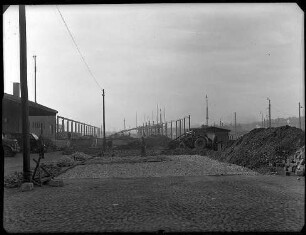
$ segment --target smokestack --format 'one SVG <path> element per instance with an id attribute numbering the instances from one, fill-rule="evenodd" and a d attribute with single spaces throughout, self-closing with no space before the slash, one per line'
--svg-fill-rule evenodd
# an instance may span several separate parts
<path id="1" fill-rule="evenodd" d="M 20 83 L 16 82 L 14 82 L 13 85 L 13 96 L 20 98 Z"/>

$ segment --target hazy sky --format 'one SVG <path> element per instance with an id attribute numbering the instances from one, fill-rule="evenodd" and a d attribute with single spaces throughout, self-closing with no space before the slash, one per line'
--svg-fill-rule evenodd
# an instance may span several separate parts
<path id="1" fill-rule="evenodd" d="M 143 124 L 144 118 L 152 120 L 156 121 L 156 105 L 166 110 L 166 121 L 174 120 L 190 114 L 192 124 L 205 122 L 205 94 L 209 97 L 209 124 L 223 122 L 232 123 L 236 111 L 238 122 L 261 121 L 260 111 L 267 115 L 268 96 L 271 100 L 272 110 L 272 118 L 294 116 L 298 116 L 298 101 L 304 106 L 304 55 L 303 24 L 304 14 L 296 4 L 159 4 L 127 5 L 74 5 L 58 6 L 92 72 L 101 86 L 105 89 L 106 115 L 106 130 L 122 129 L 124 117 L 128 128 L 135 126 L 137 112 L 138 124 Z M 102 100 L 101 91 L 87 70 L 76 49 L 55 6 L 26 6 L 28 63 L 28 81 L 29 99 L 34 101 L 34 64 L 33 55 L 37 54 L 37 102 L 57 110 L 59 115 L 98 126 L 102 124 Z M 4 80 L 5 92 L 12 94 L 13 82 L 19 82 L 19 43 L 18 6 L 12 6 L 4 13 Z"/>

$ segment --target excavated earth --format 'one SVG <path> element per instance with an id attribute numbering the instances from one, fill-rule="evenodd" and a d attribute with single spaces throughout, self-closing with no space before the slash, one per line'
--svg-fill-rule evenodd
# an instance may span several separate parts
<path id="1" fill-rule="evenodd" d="M 287 126 L 281 126 L 283 127 L 271 128 L 260 128 L 252 130 L 252 131 L 236 140 L 232 145 L 228 146 L 221 152 L 209 152 L 209 156 L 221 161 L 224 161 L 246 167 L 252 169 L 257 169 L 268 166 L 275 166 L 276 163 L 285 163 L 287 159 L 299 149 L 305 145 L 305 132 L 298 128 Z"/>

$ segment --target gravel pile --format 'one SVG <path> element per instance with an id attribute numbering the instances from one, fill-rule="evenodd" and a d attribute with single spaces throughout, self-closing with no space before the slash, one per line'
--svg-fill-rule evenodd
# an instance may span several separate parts
<path id="1" fill-rule="evenodd" d="M 209 156 L 219 160 L 224 161 L 254 169 L 279 163 L 285 162 L 288 157 L 296 152 L 300 148 L 305 145 L 305 132 L 298 128 L 287 126 L 281 126 L 283 127 L 271 128 L 263 128 L 255 129 L 240 138 L 222 152 L 209 152 Z"/>
<path id="2" fill-rule="evenodd" d="M 97 164 L 82 165 L 74 168 L 59 176 L 58 178 L 62 179 L 85 178 L 98 178 L 121 177 L 125 178 L 144 177 L 154 177 L 177 176 L 189 176 L 212 175 L 232 175 L 234 174 L 253 175 L 259 174 L 246 168 L 232 164 L 222 163 L 204 156 L 194 155 L 191 156 L 187 155 L 181 155 L 179 156 L 165 156 L 169 159 L 168 161 L 156 162 L 130 163 Z"/>

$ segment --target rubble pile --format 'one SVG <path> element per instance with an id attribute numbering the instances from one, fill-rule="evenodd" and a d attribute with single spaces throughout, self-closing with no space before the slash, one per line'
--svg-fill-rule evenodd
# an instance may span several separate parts
<path id="1" fill-rule="evenodd" d="M 292 172 L 300 176 L 306 175 L 305 174 L 305 146 L 303 146 L 303 147 L 297 150 L 294 154 L 287 158 L 285 165 L 285 167 L 286 173 L 290 173 L 289 174 Z"/>
<path id="2" fill-rule="evenodd" d="M 74 159 L 72 157 L 68 156 L 63 156 L 62 158 L 58 160 L 56 164 L 58 165 L 56 166 L 63 167 L 68 167 L 74 165 Z"/>
<path id="3" fill-rule="evenodd" d="M 93 157 L 89 155 L 82 152 L 76 152 L 72 154 L 71 157 L 72 157 L 74 161 L 84 161 L 89 159 Z"/>
<path id="4" fill-rule="evenodd" d="M 10 188 L 19 187 L 20 187 L 23 182 L 23 172 L 15 172 L 9 175 L 4 177 L 4 187 Z"/>
<path id="5" fill-rule="evenodd" d="M 285 163 L 288 157 L 296 152 L 300 148 L 305 145 L 305 133 L 300 129 L 288 126 L 284 126 L 280 127 L 263 129 L 265 128 L 261 128 L 255 129 L 241 137 L 221 152 L 209 152 L 209 155 L 219 160 L 228 162 L 253 169 L 269 166 L 275 166 L 279 163 Z"/>
<path id="6" fill-rule="evenodd" d="M 161 147 L 167 147 L 169 143 L 172 140 L 169 137 L 161 135 L 152 135 L 145 138 L 146 147 L 148 148 Z"/>

